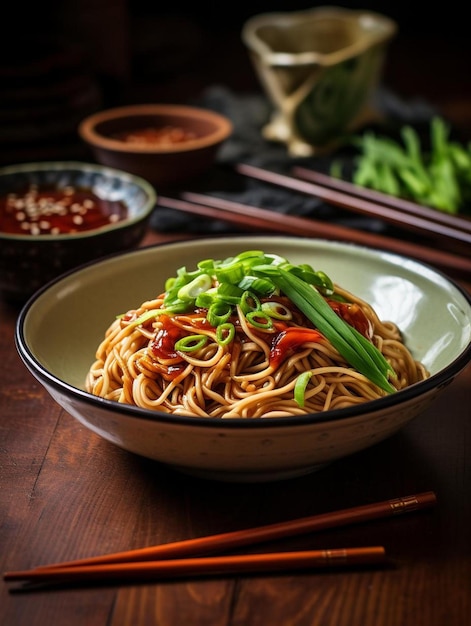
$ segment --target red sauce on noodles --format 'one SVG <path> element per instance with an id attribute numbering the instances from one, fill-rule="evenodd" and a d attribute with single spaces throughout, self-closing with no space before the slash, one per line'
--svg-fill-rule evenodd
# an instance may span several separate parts
<path id="1" fill-rule="evenodd" d="M 270 364 L 277 368 L 290 354 L 295 352 L 302 345 L 308 342 L 318 342 L 322 337 L 321 333 L 317 330 L 313 329 L 299 327 L 288 327 L 276 335 L 272 342 L 270 354 Z"/>
<path id="2" fill-rule="evenodd" d="M 271 337 L 270 364 L 276 368 L 291 355 L 307 343 L 320 341 L 324 336 L 316 329 L 300 326 L 288 327 L 285 322 L 276 322 L 275 327 L 277 332 Z M 151 354 L 158 360 L 175 361 L 167 366 L 166 373 L 170 378 L 178 376 L 183 370 L 185 364 L 181 362 L 175 347 L 176 342 L 189 333 L 173 323 L 171 316 L 163 315 L 159 317 L 161 326 L 150 345 Z M 371 324 L 362 309 L 357 304 L 329 301 L 331 308 L 348 323 L 354 327 L 367 338 L 371 338 L 372 334 Z M 207 320 L 201 317 L 201 312 L 185 316 L 195 331 L 210 326 Z M 237 320 L 233 320 L 239 330 L 240 326 Z"/>
<path id="3" fill-rule="evenodd" d="M 373 335 L 373 329 L 370 321 L 367 317 L 362 309 L 356 304 L 333 301 L 328 301 L 331 308 L 346 322 L 367 338 L 371 339 Z"/>
<path id="4" fill-rule="evenodd" d="M 165 315 L 161 315 L 159 319 L 162 325 L 150 345 L 150 348 L 154 356 L 158 359 L 169 360 L 178 358 L 178 355 L 174 347 L 177 341 L 185 335 L 183 330 L 171 323 L 171 318 Z"/>

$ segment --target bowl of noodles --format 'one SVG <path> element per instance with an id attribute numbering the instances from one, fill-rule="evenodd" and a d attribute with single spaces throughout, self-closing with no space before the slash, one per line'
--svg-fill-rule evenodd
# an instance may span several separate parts
<path id="1" fill-rule="evenodd" d="M 92 432 L 126 450 L 202 478 L 242 482 L 276 480 L 300 476 L 386 439 L 419 415 L 471 360 L 471 297 L 448 277 L 418 262 L 386 252 L 338 242 L 279 236 L 236 236 L 175 242 L 113 255 L 69 272 L 40 290 L 24 306 L 18 318 L 15 339 L 20 358 L 60 406 Z"/>

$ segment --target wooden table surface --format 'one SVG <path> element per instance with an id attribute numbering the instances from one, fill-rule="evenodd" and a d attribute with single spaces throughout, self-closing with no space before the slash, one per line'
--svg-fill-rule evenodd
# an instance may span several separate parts
<path id="1" fill-rule="evenodd" d="M 306 535 L 264 545 L 266 550 L 307 549 L 383 545 L 391 559 L 391 565 L 349 570 L 288 572 L 266 575 L 232 575 L 141 584 L 122 584 L 14 593 L 13 583 L 1 582 L 0 626 L 219 626 L 464 626 L 471 623 L 471 469 L 469 454 L 471 435 L 471 367 L 463 371 L 426 412 L 386 441 L 302 478 L 270 483 L 235 484 L 206 481 L 184 475 L 127 452 L 97 437 L 60 408 L 22 364 L 14 346 L 14 331 L 18 309 L 0 301 L 0 357 L 3 371 L 0 380 L 0 562 L 2 572 L 29 568 L 37 565 L 129 549 L 292 519 L 431 490 L 437 494 L 437 506 L 430 510 Z M 149 233 L 145 245 L 172 238 Z"/>

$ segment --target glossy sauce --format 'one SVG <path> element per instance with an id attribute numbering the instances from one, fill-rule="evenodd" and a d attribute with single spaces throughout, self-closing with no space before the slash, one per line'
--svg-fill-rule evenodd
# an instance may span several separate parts
<path id="1" fill-rule="evenodd" d="M 290 326 L 282 321 L 274 321 L 275 332 L 271 333 L 271 343 L 269 360 L 271 365 L 276 368 L 292 354 L 309 342 L 317 342 L 323 339 L 323 335 L 315 328 L 299 326 Z M 175 348 L 175 343 L 188 333 L 173 323 L 171 316 L 163 315 L 159 319 L 161 326 L 150 345 L 150 352 L 155 359 L 168 361 L 176 360 L 177 362 L 167 367 L 167 374 L 170 378 L 175 377 L 182 371 L 184 366 L 178 363 L 180 358 Z M 360 307 L 355 304 L 332 301 L 327 301 L 332 309 L 343 319 L 366 337 L 371 339 L 372 331 L 370 322 Z M 194 328 L 196 333 L 199 329 L 210 326 L 200 312 L 193 316 L 190 314 L 185 316 Z M 252 331 L 270 341 L 270 334 L 255 328 Z M 233 319 L 236 329 L 241 329 L 237 319 Z"/>
<path id="2" fill-rule="evenodd" d="M 184 336 L 182 329 L 171 323 L 171 318 L 165 315 L 160 315 L 159 320 L 162 326 L 157 332 L 150 345 L 150 349 L 153 356 L 157 359 L 167 360 L 176 359 L 178 355 L 174 347 L 176 342 Z"/>
<path id="3" fill-rule="evenodd" d="M 353 327 L 364 336 L 368 339 L 371 339 L 373 335 L 373 329 L 370 321 L 367 317 L 362 309 L 357 304 L 340 302 L 329 300 L 328 303 L 330 306 L 342 319 Z"/>
<path id="4" fill-rule="evenodd" d="M 11 193 L 0 198 L 0 231 L 11 234 L 24 235 L 37 235 L 44 234 L 51 235 L 76 233 L 94 229 L 120 221 L 127 216 L 127 208 L 123 202 L 102 199 L 89 189 L 75 188 L 70 186 L 59 189 L 52 188 L 48 189 L 32 185 L 23 193 Z"/>
<path id="5" fill-rule="evenodd" d="M 277 367 L 291 354 L 297 351 L 300 346 L 308 342 L 319 342 L 323 337 L 319 331 L 315 329 L 296 327 L 288 327 L 276 335 L 272 343 L 270 354 L 270 365 Z"/>

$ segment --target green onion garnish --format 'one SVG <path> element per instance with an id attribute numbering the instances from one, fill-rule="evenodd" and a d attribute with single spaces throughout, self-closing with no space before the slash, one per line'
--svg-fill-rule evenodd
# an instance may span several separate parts
<path id="1" fill-rule="evenodd" d="M 226 303 L 219 301 L 215 301 L 209 306 L 207 314 L 207 319 L 211 326 L 216 327 L 224 323 L 228 320 L 232 313 L 232 307 Z"/>
<path id="2" fill-rule="evenodd" d="M 396 375 L 380 351 L 366 338 L 336 314 L 325 299 L 326 295 L 336 300 L 333 282 L 324 272 L 315 270 L 308 264 L 294 265 L 281 256 L 257 250 L 249 250 L 224 260 L 207 259 L 199 262 L 196 270 L 189 272 L 184 266 L 178 269 L 176 276 L 167 279 L 162 311 L 146 312 L 135 324 L 157 316 L 161 313 L 187 312 L 195 308 L 207 309 L 207 321 L 215 328 L 218 343 L 225 345 L 233 340 L 235 333 L 233 324 L 228 321 L 238 305 L 250 324 L 261 329 L 270 329 L 273 325 L 272 319 L 291 320 L 291 311 L 277 300 L 277 296 L 282 294 L 292 301 L 333 345 L 349 364 L 386 392 L 390 393 L 395 391 L 388 378 Z M 198 350 L 207 342 L 205 336 L 194 335 L 178 340 L 174 348 L 187 352 Z M 304 391 L 310 375 L 307 371 L 306 376 L 300 375 L 296 395 L 304 398 Z M 260 302 L 264 297 L 270 301 Z"/>
<path id="3" fill-rule="evenodd" d="M 235 326 L 231 323 L 227 322 L 219 325 L 216 329 L 216 338 L 219 344 L 224 346 L 232 342 L 235 336 Z"/>
<path id="4" fill-rule="evenodd" d="M 262 311 L 271 317 L 275 319 L 287 321 L 292 319 L 292 313 L 284 304 L 274 301 L 269 301 L 267 302 L 263 302 L 261 306 Z"/>
<path id="5" fill-rule="evenodd" d="M 185 352 L 194 352 L 202 348 L 207 342 L 208 338 L 204 335 L 190 335 L 182 338 L 177 341 L 174 346 L 175 350 Z"/>
<path id="6" fill-rule="evenodd" d="M 395 392 L 394 387 L 388 382 L 388 374 L 395 374 L 388 362 L 376 347 L 337 315 L 318 292 L 296 275 L 277 267 L 276 273 L 271 276 L 274 281 L 285 294 L 313 323 L 352 366 L 383 390 L 389 392 Z"/>
<path id="7" fill-rule="evenodd" d="M 273 323 L 271 317 L 261 309 L 260 309 L 247 312 L 246 316 L 245 316 L 249 323 L 256 328 L 269 329 L 273 328 Z"/>
<path id="8" fill-rule="evenodd" d="M 306 388 L 312 376 L 312 371 L 306 371 L 299 375 L 296 380 L 294 390 L 294 398 L 299 407 L 304 407 L 305 401 L 305 394 Z"/>

